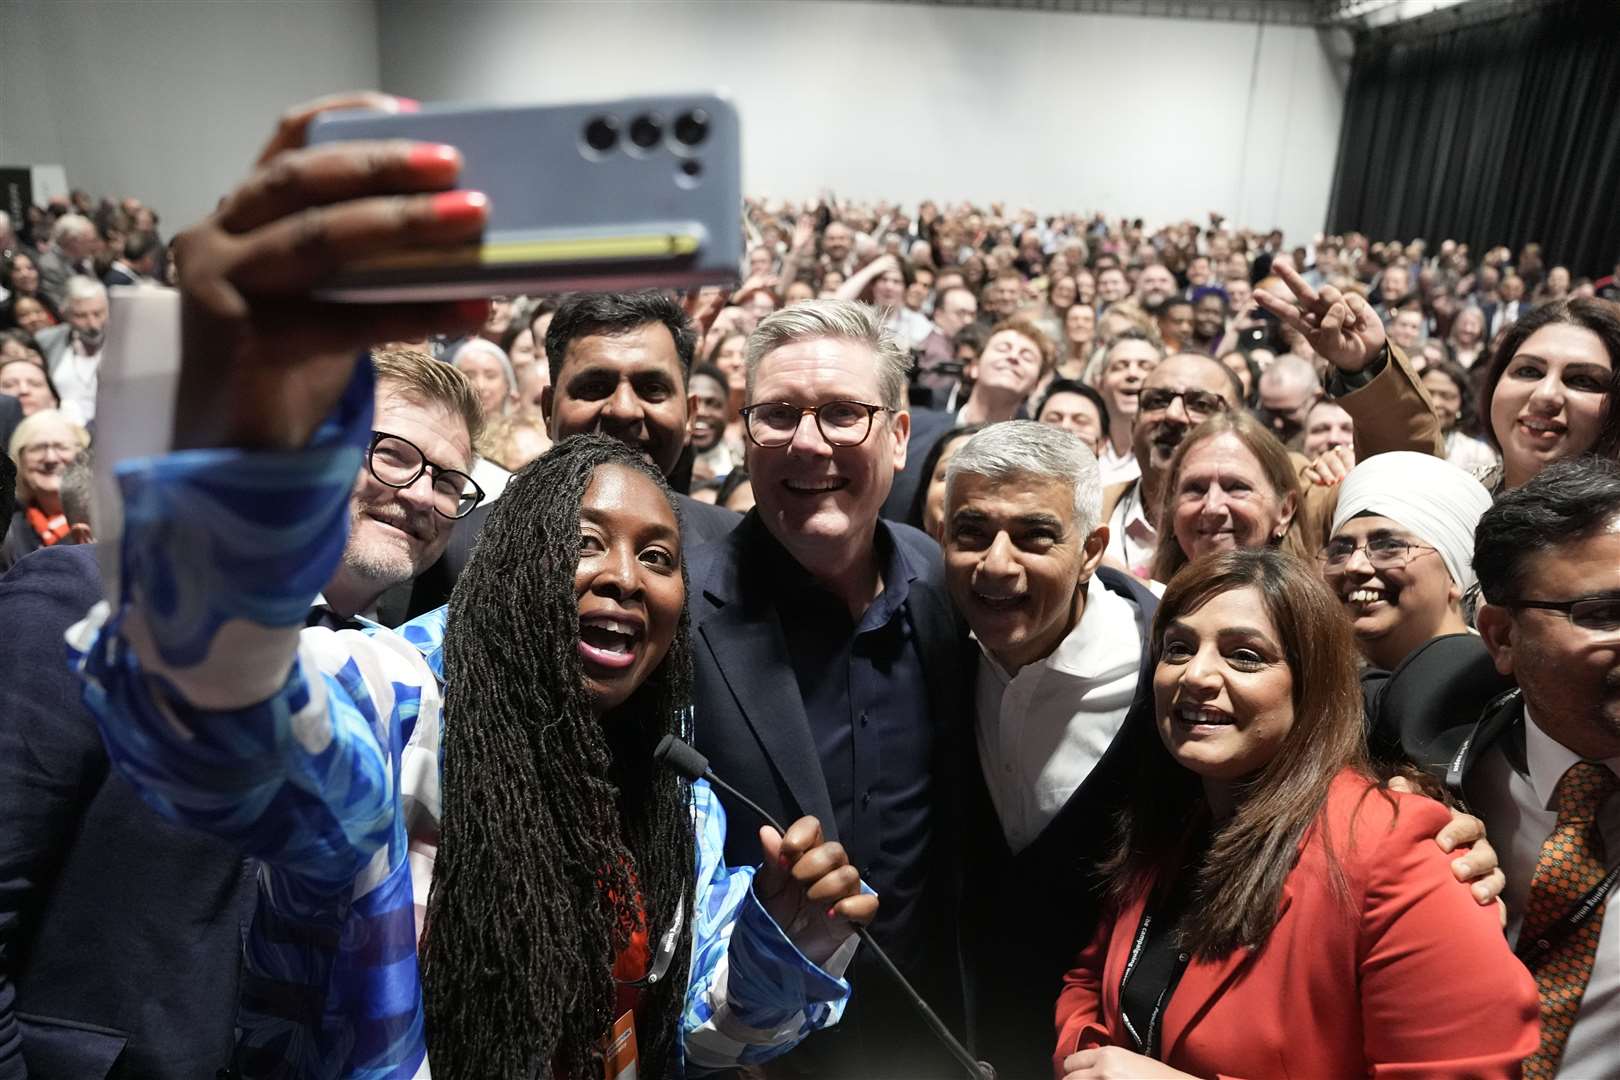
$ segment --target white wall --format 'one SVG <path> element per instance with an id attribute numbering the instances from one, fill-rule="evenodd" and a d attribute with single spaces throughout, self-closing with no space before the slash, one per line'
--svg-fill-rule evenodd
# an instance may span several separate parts
<path id="1" fill-rule="evenodd" d="M 273 0 L 168 0 L 140 3 L 123 0 L 0 0 L 0 164 L 60 163 L 70 184 L 97 194 L 137 195 L 159 211 L 167 235 L 208 212 L 245 172 L 281 110 L 292 103 L 339 90 L 378 84 L 377 8 L 374 0 L 316 0 L 296 3 Z"/>
<path id="2" fill-rule="evenodd" d="M 1337 148 L 1346 69 L 1315 30 L 1247 24 L 856 2 L 608 2 L 497 3 L 420 0 L 381 7 L 381 73 L 388 89 L 418 97 L 514 102 L 586 99 L 721 86 L 731 90 L 743 113 L 746 191 L 773 197 L 807 198 L 823 186 L 862 198 L 999 200 L 1043 210 L 1101 210 L 1162 221 L 1221 210 L 1236 223 L 1284 228 L 1291 240 L 1305 241 L 1323 226 Z"/>

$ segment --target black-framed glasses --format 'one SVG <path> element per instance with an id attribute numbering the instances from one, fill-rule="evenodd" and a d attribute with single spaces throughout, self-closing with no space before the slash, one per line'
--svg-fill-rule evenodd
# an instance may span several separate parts
<path id="1" fill-rule="evenodd" d="M 1610 633 L 1620 630 L 1620 596 L 1614 595 L 1584 597 L 1562 601 L 1520 599 L 1506 602 L 1502 606 L 1512 609 L 1533 609 L 1554 611 L 1561 614 L 1577 627 L 1591 631 Z"/>
<path id="2" fill-rule="evenodd" d="M 418 447 L 402 437 L 381 431 L 373 431 L 366 457 L 368 470 L 381 484 L 398 489 L 409 488 L 425 471 L 431 473 L 434 510 L 442 516 L 451 519 L 463 518 L 483 500 L 484 492 L 468 474 L 430 462 Z"/>
<path id="3" fill-rule="evenodd" d="M 1166 388 L 1154 388 L 1141 391 L 1138 402 L 1140 412 L 1153 413 L 1166 411 L 1177 398 L 1181 399 L 1185 410 L 1190 418 L 1205 419 L 1227 409 L 1227 401 L 1220 395 L 1210 391 L 1193 389 L 1177 391 Z"/>
<path id="4" fill-rule="evenodd" d="M 1358 550 L 1365 550 L 1368 561 L 1375 570 L 1399 570 L 1426 552 L 1435 551 L 1433 547 L 1394 537 L 1373 537 L 1362 544 L 1348 537 L 1337 537 L 1329 540 L 1319 552 L 1317 557 L 1327 571 L 1342 572 Z"/>
<path id="5" fill-rule="evenodd" d="M 805 414 L 813 415 L 822 437 L 829 445 L 846 448 L 861 445 L 870 434 L 874 417 L 878 412 L 888 411 L 886 407 L 852 400 L 835 400 L 813 407 L 803 407 L 785 402 L 764 402 L 744 407 L 740 411 L 748 438 L 760 448 L 780 448 L 791 444 Z"/>

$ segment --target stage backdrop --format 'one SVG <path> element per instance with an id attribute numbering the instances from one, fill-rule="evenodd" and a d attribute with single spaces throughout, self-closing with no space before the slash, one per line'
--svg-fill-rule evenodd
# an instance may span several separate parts
<path id="1" fill-rule="evenodd" d="M 1551 4 L 1539 10 L 1526 3 L 1507 18 L 1433 36 L 1411 28 L 1371 36 L 1358 43 L 1346 105 L 1339 164 L 1329 218 L 1333 229 L 1361 228 L 1376 239 L 1424 237 L 1433 245 L 1448 237 L 1468 242 L 1477 254 L 1492 243 L 1542 242 L 1549 265 L 1565 263 L 1575 275 L 1596 277 L 1611 272 L 1620 256 L 1620 215 L 1615 212 L 1620 176 L 1620 5 L 1611 0 Z"/>

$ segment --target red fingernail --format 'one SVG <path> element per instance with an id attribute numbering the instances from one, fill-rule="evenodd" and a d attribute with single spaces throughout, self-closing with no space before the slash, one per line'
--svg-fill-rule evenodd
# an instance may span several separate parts
<path id="1" fill-rule="evenodd" d="M 412 171 L 437 173 L 458 167 L 461 159 L 458 151 L 452 146 L 445 144 L 423 143 L 412 147 L 408 156 L 408 166 Z"/>
<path id="2" fill-rule="evenodd" d="M 831 919 L 836 917 L 836 907 L 832 907 L 827 910 L 827 917 Z"/>
<path id="3" fill-rule="evenodd" d="M 482 322 L 487 319 L 490 310 L 489 301 L 484 299 L 470 299 L 457 302 L 455 306 L 455 310 L 458 321 L 467 322 Z"/>
<path id="4" fill-rule="evenodd" d="M 434 218 L 440 223 L 470 223 L 483 220 L 488 207 L 488 199 L 482 192 L 458 190 L 441 193 L 433 196 L 432 211 Z"/>
<path id="5" fill-rule="evenodd" d="M 395 95 L 394 98 L 398 111 L 404 113 L 412 113 L 419 112 L 421 108 L 421 104 L 418 100 L 406 97 Z"/>
<path id="6" fill-rule="evenodd" d="M 779 853 L 778 860 L 779 865 L 783 868 L 788 868 L 790 864 L 789 856 L 785 853 Z"/>

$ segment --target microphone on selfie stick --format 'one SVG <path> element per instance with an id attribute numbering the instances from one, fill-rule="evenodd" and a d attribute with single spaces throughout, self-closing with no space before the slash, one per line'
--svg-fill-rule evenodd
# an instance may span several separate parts
<path id="1" fill-rule="evenodd" d="M 931 1029 L 951 1054 L 975 1080 L 995 1080 L 995 1070 L 988 1063 L 978 1062 L 952 1034 L 879 945 L 873 940 L 865 925 L 853 924 L 854 933 L 887 971 Z M 708 759 L 689 744 L 671 734 L 665 734 L 653 753 L 655 760 L 690 780 L 704 780 L 714 787 L 728 794 L 752 811 L 784 837 L 787 830 L 759 805 L 720 778 L 710 769 Z"/>

